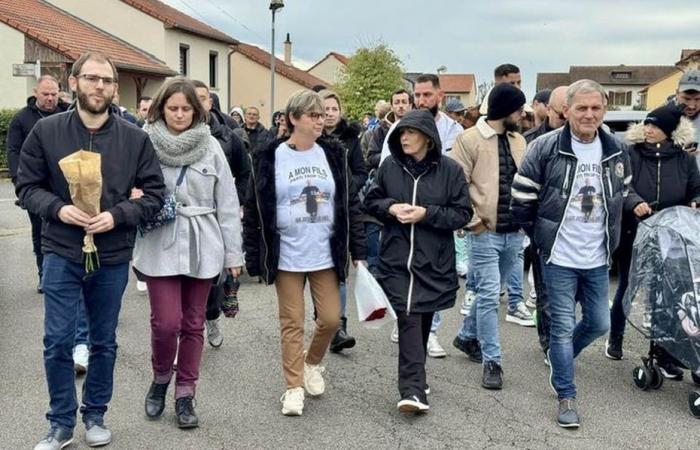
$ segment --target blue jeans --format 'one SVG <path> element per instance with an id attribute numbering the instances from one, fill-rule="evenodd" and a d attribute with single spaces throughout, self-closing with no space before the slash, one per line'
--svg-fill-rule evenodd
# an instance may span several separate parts
<path id="1" fill-rule="evenodd" d="M 517 307 L 519 303 L 523 302 L 523 287 L 524 265 L 524 249 L 521 248 L 518 255 L 518 258 L 512 269 L 508 275 L 507 280 L 508 306 L 511 311 Z"/>
<path id="2" fill-rule="evenodd" d="M 460 339 L 469 339 L 478 338 L 480 342 L 484 363 L 491 361 L 501 364 L 501 355 L 497 311 L 499 303 L 501 280 L 509 276 L 519 261 L 519 255 L 522 251 L 523 235 L 517 232 L 511 233 L 500 233 L 488 231 L 472 236 L 472 257 L 470 269 L 473 274 L 474 288 L 476 296 L 469 315 L 464 318 L 462 326 L 458 334 Z"/>
<path id="3" fill-rule="evenodd" d="M 382 230 L 382 226 L 373 222 L 365 222 L 365 228 L 367 239 L 367 263 L 368 269 L 371 274 L 376 275 L 378 271 L 379 256 L 380 250 L 380 235 Z"/>
<path id="4" fill-rule="evenodd" d="M 89 338 L 88 323 L 84 299 L 81 293 L 81 297 L 78 302 L 77 313 L 77 322 L 75 334 L 74 346 L 81 345 L 89 345 Z"/>
<path id="5" fill-rule="evenodd" d="M 52 425 L 71 430 L 75 427 L 77 402 L 72 354 L 75 338 L 77 317 L 76 312 L 83 292 L 91 345 L 88 371 L 83 387 L 81 412 L 84 420 L 100 420 L 106 411 L 112 395 L 114 366 L 116 357 L 116 331 L 122 296 L 127 283 L 129 263 L 105 265 L 92 273 L 86 275 L 83 264 L 74 263 L 58 255 L 49 253 L 45 255 L 43 263 L 43 284 L 45 297 L 44 344 L 44 362 L 50 400 L 50 409 L 46 416 Z"/>
<path id="6" fill-rule="evenodd" d="M 591 269 L 575 269 L 549 264 L 544 264 L 544 279 L 548 296 L 551 321 L 549 357 L 553 374 L 552 383 L 560 399 L 576 397 L 574 369 L 574 360 L 580 352 L 596 339 L 607 332 L 610 322 L 610 314 L 608 300 L 609 277 L 607 265 Z M 581 303 L 582 319 L 577 324 L 575 315 L 576 299 Z"/>

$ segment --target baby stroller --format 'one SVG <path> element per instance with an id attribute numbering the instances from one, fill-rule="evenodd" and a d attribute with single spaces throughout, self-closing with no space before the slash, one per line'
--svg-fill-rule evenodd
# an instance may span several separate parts
<path id="1" fill-rule="evenodd" d="M 664 378 L 657 363 L 661 353 L 679 366 L 689 369 L 694 383 L 700 386 L 700 212 L 686 207 L 674 207 L 663 210 L 639 224 L 633 250 L 629 286 L 623 301 L 623 306 L 628 322 L 650 341 L 649 355 L 642 357 L 643 365 L 633 369 L 634 384 L 641 390 L 658 389 L 662 386 Z M 689 393 L 688 403 L 691 414 L 700 419 L 700 391 Z"/>

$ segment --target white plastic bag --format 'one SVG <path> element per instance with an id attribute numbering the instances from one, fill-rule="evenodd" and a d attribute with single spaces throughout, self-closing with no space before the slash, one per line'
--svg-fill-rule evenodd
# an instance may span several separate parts
<path id="1" fill-rule="evenodd" d="M 354 292 L 357 308 L 359 322 L 367 328 L 374 329 L 381 328 L 384 324 L 397 320 L 396 315 L 386 295 L 381 287 L 365 266 L 359 263 L 356 269 Z"/>

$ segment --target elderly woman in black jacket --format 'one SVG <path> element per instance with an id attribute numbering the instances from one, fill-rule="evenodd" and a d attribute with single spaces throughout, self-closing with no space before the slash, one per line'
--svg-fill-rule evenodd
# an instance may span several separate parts
<path id="1" fill-rule="evenodd" d="M 270 143 L 254 155 L 250 186 L 243 220 L 247 270 L 251 276 L 261 276 L 268 285 L 274 283 L 277 291 L 281 332 L 282 363 L 287 389 L 282 398 L 282 413 L 286 415 L 301 415 L 304 407 L 304 392 L 315 397 L 324 393 L 325 387 L 321 362 L 338 327 L 340 314 L 339 284 L 347 278 L 349 253 L 355 262 L 366 259 L 365 233 L 361 220 L 359 199 L 350 179 L 346 150 L 336 141 L 321 137 L 324 119 L 322 98 L 314 91 L 302 90 L 290 96 L 285 112 L 291 136 Z M 315 329 L 308 351 L 304 351 L 304 285 L 308 277 L 317 316 Z"/>
<path id="2" fill-rule="evenodd" d="M 441 154 L 441 143 L 433 116 L 425 109 L 408 112 L 392 132 L 388 141 L 391 154 L 381 165 L 365 200 L 367 211 L 384 223 L 381 245 L 378 279 L 398 316 L 399 336 L 399 388 L 401 399 L 396 407 L 403 412 L 424 412 L 428 410 L 425 364 L 427 343 L 434 312 L 453 307 L 458 289 L 453 231 L 464 227 L 469 221 L 472 213 L 466 180 L 459 164 Z"/>
<path id="3" fill-rule="evenodd" d="M 627 287 L 632 255 L 632 249 L 638 222 L 665 208 L 682 205 L 690 206 L 694 208 L 700 203 L 700 174 L 694 158 L 682 148 L 694 140 L 694 129 L 692 123 L 682 115 L 682 111 L 675 105 L 669 104 L 651 111 L 643 122 L 631 126 L 626 135 L 627 139 L 632 145 L 629 150 L 632 173 L 632 189 L 625 202 L 622 224 L 622 235 L 617 253 L 619 272 L 618 286 L 611 311 L 611 326 L 605 354 L 608 358 L 618 360 L 623 357 L 622 344 L 625 326 L 625 318 L 622 303 Z M 663 355 L 659 355 L 659 365 L 666 378 L 682 379 L 682 371 Z"/>

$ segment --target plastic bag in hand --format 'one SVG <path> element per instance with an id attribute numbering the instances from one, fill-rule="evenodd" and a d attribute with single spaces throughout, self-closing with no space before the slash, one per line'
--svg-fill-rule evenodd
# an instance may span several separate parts
<path id="1" fill-rule="evenodd" d="M 358 264 L 355 277 L 354 294 L 356 302 L 359 322 L 367 328 L 376 329 L 381 327 L 385 324 L 396 320 L 396 315 L 382 288 L 368 270 L 363 264 Z"/>

